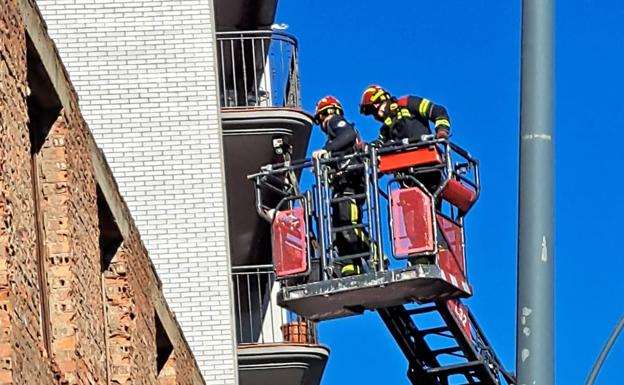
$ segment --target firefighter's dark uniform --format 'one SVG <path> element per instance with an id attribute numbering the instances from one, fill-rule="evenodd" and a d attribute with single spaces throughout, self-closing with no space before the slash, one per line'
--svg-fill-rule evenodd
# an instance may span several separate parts
<path id="1" fill-rule="evenodd" d="M 396 141 L 400 141 L 405 138 L 416 140 L 420 140 L 422 135 L 430 135 L 432 132 L 429 124 L 429 120 L 435 123 L 436 132 L 440 130 L 450 131 L 450 121 L 447 111 L 443 106 L 434 104 L 427 99 L 416 96 L 405 96 L 398 99 L 392 99 L 387 102 L 382 114 L 383 125 L 380 129 L 379 141 L 384 142 L 392 140 Z"/>
<path id="2" fill-rule="evenodd" d="M 327 135 L 327 141 L 323 148 L 334 155 L 339 154 L 349 155 L 356 151 L 357 139 L 357 134 L 353 125 L 345 120 L 342 115 L 332 115 L 321 127 Z M 331 179 L 333 193 L 332 198 L 351 196 L 365 192 L 364 174 L 362 169 L 345 171 L 348 166 L 356 165 L 357 160 L 351 159 L 334 165 L 335 173 Z M 368 234 L 361 228 L 349 228 L 336 233 L 333 245 L 337 250 L 339 256 L 346 256 L 369 251 L 368 240 Z M 365 200 L 364 198 L 354 198 L 332 203 L 332 224 L 334 228 L 345 226 L 362 224 L 362 206 Z M 357 274 L 361 273 L 361 258 L 336 262 L 337 272 L 342 276 Z"/>
<path id="3" fill-rule="evenodd" d="M 431 135 L 432 133 L 429 122 L 434 122 L 436 132 L 444 131 L 448 134 L 450 127 L 450 120 L 447 111 L 443 106 L 435 104 L 427 99 L 416 96 L 404 96 L 398 99 L 393 98 L 388 101 L 385 106 L 382 114 L 383 124 L 380 130 L 380 134 L 376 142 L 382 145 L 391 141 L 401 141 L 406 138 L 412 141 L 420 141 L 423 135 Z M 421 181 L 429 191 L 433 192 L 438 187 L 440 176 L 438 172 L 417 175 L 417 179 Z"/>
<path id="4" fill-rule="evenodd" d="M 406 138 L 416 142 L 420 141 L 422 136 L 432 134 L 429 122 L 434 122 L 436 133 L 440 131 L 446 131 L 447 137 L 450 129 L 450 121 L 447 111 L 443 106 L 435 104 L 427 99 L 416 96 L 404 96 L 398 99 L 391 99 L 386 104 L 382 115 L 383 123 L 377 143 L 382 144 L 392 141 L 401 141 Z M 441 178 L 440 172 L 435 171 L 422 173 L 412 175 L 418 180 L 432 193 L 439 187 Z M 412 260 L 412 263 L 433 263 L 434 261 L 431 256 L 422 256 Z M 448 247 L 438 228 L 438 237 L 439 247 Z M 409 185 L 409 179 L 406 184 Z"/>

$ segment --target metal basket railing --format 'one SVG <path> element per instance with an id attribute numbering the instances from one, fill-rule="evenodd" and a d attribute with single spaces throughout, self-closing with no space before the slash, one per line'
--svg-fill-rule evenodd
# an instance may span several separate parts
<path id="1" fill-rule="evenodd" d="M 275 275 L 272 265 L 257 265 L 255 266 L 240 266 L 232 268 L 235 313 L 236 317 L 237 337 L 238 344 L 278 343 L 313 344 L 318 344 L 317 327 L 315 323 L 282 308 L 277 305 L 276 297 L 279 287 L 275 280 Z"/>
<path id="2" fill-rule="evenodd" d="M 279 107 L 300 108 L 301 104 L 297 43 L 295 38 L 285 33 L 268 30 L 264 31 L 251 31 L 217 32 L 217 56 L 221 94 L 221 108 L 248 108 Z"/>

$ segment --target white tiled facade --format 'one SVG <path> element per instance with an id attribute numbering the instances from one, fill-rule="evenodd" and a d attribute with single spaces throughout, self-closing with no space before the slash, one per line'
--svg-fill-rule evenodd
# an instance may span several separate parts
<path id="1" fill-rule="evenodd" d="M 208 384 L 237 384 L 237 375 L 226 212 L 222 146 L 218 97 L 213 6 L 210 0 L 141 1 L 137 0 L 38 0 L 39 6 L 79 95 L 81 109 L 99 144 L 103 149 L 163 282 L 165 295 L 179 322 Z"/>

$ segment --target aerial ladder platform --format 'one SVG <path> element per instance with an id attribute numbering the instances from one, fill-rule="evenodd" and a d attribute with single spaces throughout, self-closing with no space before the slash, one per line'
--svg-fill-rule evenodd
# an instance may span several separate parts
<path id="1" fill-rule="evenodd" d="M 320 321 L 360 314 L 367 310 L 377 311 L 409 363 L 408 376 L 413 385 L 515 384 L 515 377 L 506 371 L 468 308 L 461 300 L 474 294 L 467 277 L 464 220 L 480 194 L 479 163 L 467 151 L 446 139 L 426 137 L 416 142 L 405 141 L 377 147 L 371 146 L 351 154 L 334 154 L 329 158 L 291 161 L 288 156 L 288 145 L 278 140 L 274 144 L 277 153 L 284 154 L 284 163 L 263 166 L 258 173 L 248 176 L 255 184 L 257 213 L 270 222 L 275 273 L 280 285 L 278 296 L 279 305 L 311 321 Z M 361 238 L 362 246 L 353 254 L 339 255 L 336 245 L 337 233 L 351 230 Z M 362 211 L 351 223 L 334 226 L 332 212 L 346 200 Z M 343 176 L 362 179 L 364 189 L 347 194 L 335 192 L 336 181 Z M 344 275 L 340 269 L 347 262 L 359 267 L 358 274 Z M 384 241 L 390 241 L 391 256 L 384 255 Z"/>

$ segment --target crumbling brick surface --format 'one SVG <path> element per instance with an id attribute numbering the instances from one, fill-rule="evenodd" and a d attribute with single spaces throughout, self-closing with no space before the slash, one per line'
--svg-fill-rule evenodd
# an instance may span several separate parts
<path id="1" fill-rule="evenodd" d="M 158 375 L 158 385 L 177 385 L 176 378 L 176 359 L 175 354 L 171 354 L 163 367 Z"/>
<path id="2" fill-rule="evenodd" d="M 77 98 L 54 50 L 56 71 L 50 78 L 63 81 L 63 110 L 47 135 L 35 162 L 38 177 L 37 184 L 33 179 L 28 119 L 25 21 L 18 12 L 19 6 L 28 7 L 29 0 L 0 0 L 0 385 L 93 385 L 98 384 L 125 385 L 130 384 L 145 385 L 202 384 L 196 363 L 172 315 L 164 303 L 158 278 L 133 222 L 104 161 L 94 154 L 93 138 L 78 108 Z M 108 199 L 116 205 L 114 222 L 124 222 L 124 241 L 105 273 L 101 272 L 97 185 L 104 178 L 108 188 Z M 159 317 L 167 322 L 174 353 L 157 378 L 155 304 L 160 306 Z M 51 349 L 47 352 L 42 329 L 42 320 L 49 320 Z M 45 31 L 28 31 L 39 34 L 35 40 L 49 44 Z M 43 263 L 39 264 L 36 242 L 42 245 Z M 42 310 L 41 298 L 48 300 L 49 315 Z M 40 270 L 47 281 L 46 287 L 40 287 Z M 39 220 L 35 216 L 35 201 L 40 209 Z M 38 223 L 43 233 L 37 238 Z"/>
<path id="3" fill-rule="evenodd" d="M 53 384 L 58 383 L 54 376 L 52 363 L 44 350 L 41 337 L 39 284 L 36 266 L 35 247 L 35 230 L 29 136 L 27 124 L 28 120 L 26 101 L 25 35 L 15 0 L 1 0 L 0 23 L 0 249 L 0 322 L 2 329 L 0 336 L 0 384 Z"/>
<path id="4" fill-rule="evenodd" d="M 104 327 L 104 314 L 100 284 L 100 261 L 98 245 L 97 208 L 94 176 L 91 168 L 80 119 L 75 116 L 61 116 L 51 128 L 41 152 L 40 170 L 42 195 L 42 208 L 47 249 L 45 269 L 49 286 L 50 313 L 53 356 L 61 371 L 63 380 L 70 384 L 93 384 L 106 379 L 105 369 L 100 362 L 105 362 Z"/>

